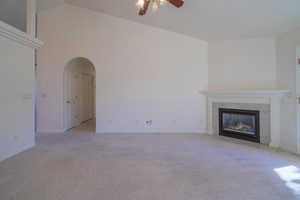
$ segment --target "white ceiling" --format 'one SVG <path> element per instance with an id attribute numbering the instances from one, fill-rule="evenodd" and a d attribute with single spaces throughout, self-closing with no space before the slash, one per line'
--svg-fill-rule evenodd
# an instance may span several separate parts
<path id="1" fill-rule="evenodd" d="M 26 32 L 26 1 L 14 0 L 0 0 L 0 20 L 17 28 L 23 31 L 24 32 Z"/>
<path id="2" fill-rule="evenodd" d="M 64 0 L 74 5 L 94 10 L 103 12 L 107 14 L 124 18 L 134 21 L 158 27 L 196 37 L 204 40 L 221 39 L 232 39 L 258 37 L 273 36 L 297 28 L 300 24 L 300 0 L 185 0 L 185 5 L 181 8 L 176 8 L 169 4 L 162 7 L 155 12 L 149 12 L 143 17 L 137 15 L 137 9 L 135 6 L 136 0 Z"/>

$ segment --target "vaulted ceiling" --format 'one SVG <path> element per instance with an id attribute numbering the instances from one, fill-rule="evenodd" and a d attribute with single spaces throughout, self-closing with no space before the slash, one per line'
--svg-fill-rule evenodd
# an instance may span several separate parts
<path id="1" fill-rule="evenodd" d="M 149 11 L 145 16 L 138 16 L 135 4 L 137 0 L 65 0 L 65 2 L 78 6 L 105 13 L 110 15 L 124 18 L 130 20 L 184 34 L 205 40 L 220 39 L 232 39 L 245 38 L 273 36 L 297 28 L 300 24 L 300 0 L 185 0 L 184 6 L 178 9 L 169 4 L 167 4 L 154 12 Z"/>
<path id="2" fill-rule="evenodd" d="M 44 10 L 46 9 L 50 9 L 60 5 L 64 4 L 64 0 L 37 0 L 37 5 L 38 11 Z"/>

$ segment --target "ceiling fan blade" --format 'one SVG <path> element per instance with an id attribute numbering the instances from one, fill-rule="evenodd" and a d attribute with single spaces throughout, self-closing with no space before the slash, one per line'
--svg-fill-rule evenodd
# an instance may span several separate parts
<path id="1" fill-rule="evenodd" d="M 145 15 L 149 6 L 150 1 L 146 0 L 144 0 L 144 4 L 143 8 L 140 9 L 139 14 L 139 15 L 143 16 L 141 15 Z"/>
<path id="2" fill-rule="evenodd" d="M 183 6 L 184 2 L 183 0 L 166 0 L 173 5 L 178 8 L 182 6 Z"/>

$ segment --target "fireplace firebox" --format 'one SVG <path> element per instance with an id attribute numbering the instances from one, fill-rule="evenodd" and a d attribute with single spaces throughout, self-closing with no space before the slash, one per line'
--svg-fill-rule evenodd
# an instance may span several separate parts
<path id="1" fill-rule="evenodd" d="M 249 110 L 230 109 L 224 108 L 219 108 L 219 134 L 223 136 L 231 137 L 250 141 L 258 143 L 260 143 L 260 134 L 259 115 L 259 111 Z"/>

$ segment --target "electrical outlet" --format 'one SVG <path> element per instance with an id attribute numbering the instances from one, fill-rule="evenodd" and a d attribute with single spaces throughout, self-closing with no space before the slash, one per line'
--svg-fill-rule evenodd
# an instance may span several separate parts
<path id="1" fill-rule="evenodd" d="M 152 120 L 149 120 L 144 123 L 148 126 L 152 126 L 152 122 L 153 124 Z"/>

